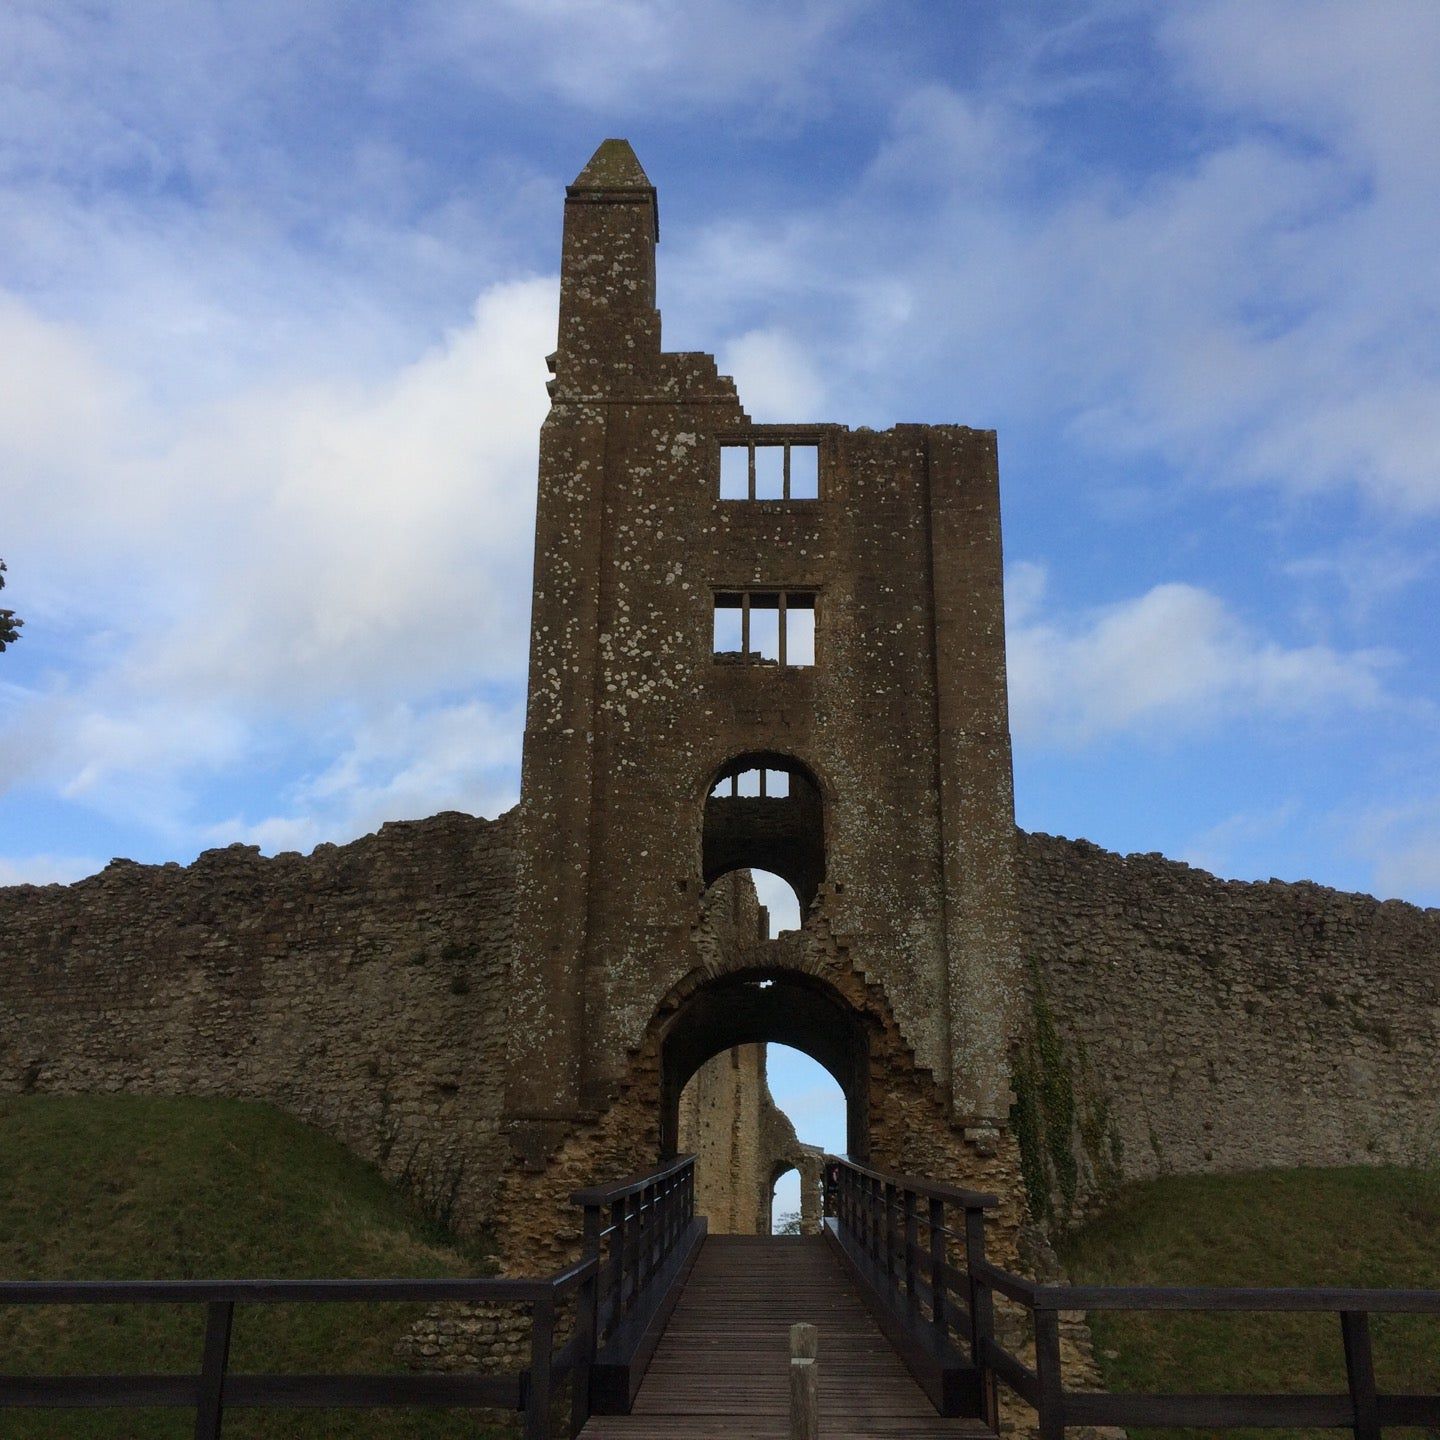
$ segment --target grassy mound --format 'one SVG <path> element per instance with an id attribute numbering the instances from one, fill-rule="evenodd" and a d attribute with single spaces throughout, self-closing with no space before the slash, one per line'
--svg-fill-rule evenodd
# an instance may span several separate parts
<path id="1" fill-rule="evenodd" d="M 1440 1172 L 1386 1167 L 1280 1170 L 1231 1175 L 1171 1177 L 1134 1187 L 1101 1217 L 1076 1232 L 1059 1248 L 1075 1282 L 1292 1286 L 1333 1285 L 1440 1289 Z M 1097 1314 L 1090 1317 L 1098 1356 L 1108 1389 L 1142 1391 L 1346 1392 L 1339 1320 L 1325 1315 Z M 1379 1315 L 1371 1320 L 1377 1375 L 1382 1390 L 1440 1390 L 1440 1319 Z M 1306 1432 L 1227 1432 L 1275 1436 Z"/>
<path id="2" fill-rule="evenodd" d="M 334 1141 L 266 1106 L 224 1100 L 117 1097 L 0 1098 L 0 1275 L 7 1279 L 65 1279 L 446 1276 L 486 1273 L 486 1257 L 437 1230 L 372 1169 Z M 202 1345 L 203 1307 L 0 1308 L 0 1371 L 11 1373 L 197 1372 Z M 395 1370 L 394 1346 L 423 1308 L 412 1305 L 239 1307 L 232 1344 L 232 1369 L 252 1371 Z M 486 1416 L 459 1412 L 234 1412 L 226 1417 L 226 1440 L 250 1437 L 469 1437 L 486 1434 Z M 7 1437 L 146 1440 L 193 1434 L 191 1411 L 0 1411 L 0 1432 Z"/>

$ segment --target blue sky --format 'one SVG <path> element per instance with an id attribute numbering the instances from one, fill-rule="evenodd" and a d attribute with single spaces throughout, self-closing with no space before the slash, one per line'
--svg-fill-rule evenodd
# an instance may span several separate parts
<path id="1" fill-rule="evenodd" d="M 663 3 L 659 0 L 417 0 L 414 4 L 13 0 L 0 13 L 0 540 L 25 638 L 0 659 L 0 880 L 74 880 L 115 856 L 177 860 L 234 840 L 300 850 L 447 807 L 493 815 L 516 797 L 536 440 L 553 337 L 562 191 L 603 136 L 629 136 L 661 193 L 660 283 L 668 346 L 716 351 L 757 420 L 957 421 L 1000 430 L 1019 822 L 1124 850 L 1159 850 L 1232 876 L 1300 878 L 1440 904 L 1439 651 L 1433 622 L 1440 591 L 1440 9 L 1430 0 L 1196 0 L 1192 3 Z"/>

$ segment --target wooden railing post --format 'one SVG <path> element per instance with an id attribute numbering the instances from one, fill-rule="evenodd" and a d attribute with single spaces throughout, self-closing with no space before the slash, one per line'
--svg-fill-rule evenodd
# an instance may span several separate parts
<path id="1" fill-rule="evenodd" d="M 591 1374 L 598 1347 L 597 1332 L 599 1268 L 596 1256 L 596 1265 L 581 1283 L 577 1296 L 575 1312 L 575 1332 L 578 1342 L 578 1352 L 571 1380 L 571 1434 L 576 1436 L 590 1416 L 590 1394 Z M 586 1225 L 588 1233 L 591 1208 L 587 1206 Z"/>
<path id="2" fill-rule="evenodd" d="M 967 1205 L 965 1209 L 966 1260 L 972 1345 L 972 1362 L 981 1375 L 983 1417 L 994 1428 L 998 1426 L 998 1400 L 996 1378 L 989 1360 L 989 1346 L 994 1334 L 994 1317 L 993 1294 L 989 1286 L 978 1278 L 978 1268 L 986 1260 L 985 1215 L 983 1208 Z"/>
<path id="3" fill-rule="evenodd" d="M 790 1440 L 818 1440 L 819 1430 L 818 1357 L 818 1332 L 814 1324 L 798 1323 L 790 1327 L 791 1364 L 790 1369 Z"/>
<path id="4" fill-rule="evenodd" d="M 885 1268 L 887 1286 L 893 1295 L 895 1287 L 896 1253 L 897 1248 L 896 1235 L 897 1186 L 888 1180 L 884 1185 L 884 1222 Z"/>
<path id="5" fill-rule="evenodd" d="M 931 1195 L 928 1204 L 929 1242 L 929 1265 L 932 1302 L 931 1322 L 934 1327 L 938 1353 L 943 1353 L 948 1326 L 944 1273 L 946 1250 L 944 1228 L 944 1199 Z"/>
<path id="6" fill-rule="evenodd" d="M 611 1202 L 609 1215 L 610 1249 L 608 1260 L 609 1277 L 607 1312 L 603 1318 L 602 1331 L 607 1334 L 613 1329 L 623 1311 L 624 1300 L 625 1260 L 627 1246 L 626 1229 L 626 1203 L 622 1197 Z"/>
<path id="7" fill-rule="evenodd" d="M 207 1304 L 203 1357 L 195 1429 L 195 1440 L 220 1440 L 223 1422 L 224 1385 L 227 1371 L 233 1321 L 233 1302 L 220 1301 Z"/>
<path id="8" fill-rule="evenodd" d="M 919 1324 L 919 1297 L 916 1280 L 915 1252 L 918 1246 L 917 1193 L 907 1185 L 903 1190 L 903 1270 L 907 1308 L 912 1329 Z"/>
<path id="9" fill-rule="evenodd" d="M 533 1301 L 528 1392 L 526 1396 L 524 1434 L 526 1440 L 550 1440 L 551 1429 L 550 1418 L 552 1400 L 551 1383 L 554 1325 L 554 1294 L 547 1289 Z"/>
<path id="10" fill-rule="evenodd" d="M 1345 1354 L 1348 1385 L 1354 1413 L 1353 1432 L 1357 1440 L 1378 1440 L 1381 1434 L 1368 1313 L 1361 1311 L 1342 1311 L 1340 1315 Z"/>
<path id="11" fill-rule="evenodd" d="M 1033 1312 L 1035 1330 L 1036 1374 L 1039 1382 L 1038 1413 L 1040 1440 L 1064 1440 L 1063 1387 L 1058 1326 L 1058 1312 L 1052 1309 L 1044 1309 L 1037 1306 Z"/>

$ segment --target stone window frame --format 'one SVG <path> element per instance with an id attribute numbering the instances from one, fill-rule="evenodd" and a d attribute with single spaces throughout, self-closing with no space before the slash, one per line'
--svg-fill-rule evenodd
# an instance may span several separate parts
<path id="1" fill-rule="evenodd" d="M 716 494 L 723 504 L 777 504 L 816 505 L 824 496 L 823 436 L 808 432 L 790 434 L 762 434 L 724 435 L 717 437 L 716 462 Z M 757 477 L 756 452 L 761 449 L 782 450 L 782 492 L 780 496 L 756 497 Z M 797 497 L 792 494 L 791 449 L 813 450 L 815 459 L 815 494 Z M 743 450 L 747 451 L 747 494 L 727 496 L 722 493 L 724 456 L 725 450 Z"/>
<path id="2" fill-rule="evenodd" d="M 738 663 L 719 661 L 719 656 L 726 653 L 714 649 L 714 615 L 722 609 L 739 609 L 741 614 L 741 644 L 739 665 L 748 668 L 772 668 L 798 670 L 813 669 L 819 662 L 819 620 L 820 596 L 818 588 L 750 585 L 746 586 L 716 586 L 712 593 L 712 622 L 711 653 L 712 663 Z M 750 648 L 750 616 L 753 600 L 757 597 L 775 597 L 775 606 L 763 605 L 756 608 L 777 610 L 778 656 L 773 660 Z M 807 662 L 792 662 L 788 656 L 788 614 L 791 609 L 810 610 L 814 616 L 814 638 L 812 658 Z"/>

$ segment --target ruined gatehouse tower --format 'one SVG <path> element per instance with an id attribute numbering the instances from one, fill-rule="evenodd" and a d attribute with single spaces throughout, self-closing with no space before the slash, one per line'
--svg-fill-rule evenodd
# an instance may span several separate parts
<path id="1" fill-rule="evenodd" d="M 650 1042 L 655 1102 L 652 1148 L 673 1150 L 679 1091 L 700 1063 L 736 1043 L 788 1042 L 824 1063 L 846 1091 L 851 1154 L 899 1164 L 915 1087 L 933 1091 L 931 1120 L 988 1154 L 1008 1115 L 1007 1041 L 1017 980 L 1013 876 L 1014 824 L 1006 693 L 996 435 L 959 426 L 898 425 L 884 433 L 834 424 L 756 425 L 710 355 L 664 351 L 655 288 L 657 194 L 626 141 L 606 140 L 566 193 L 558 345 L 541 441 L 528 713 L 524 744 L 516 964 L 506 1105 L 512 1143 L 527 1167 L 542 1167 L 570 1133 L 601 1115 L 630 1083 Z M 706 903 L 720 877 L 753 866 L 779 873 L 797 890 L 804 919 L 799 935 L 718 937 Z"/>
<path id="2" fill-rule="evenodd" d="M 609 141 L 569 190 L 552 410 L 542 433 L 532 668 L 521 806 L 489 819 L 448 812 L 298 855 L 233 844 L 183 865 L 117 861 L 73 885 L 0 887 L 0 1094 L 215 1095 L 270 1102 L 336 1136 L 461 1232 L 497 1231 L 507 1266 L 537 1274 L 578 1243 L 572 1189 L 645 1169 L 678 1144 L 685 1082 L 734 1047 L 787 1042 L 820 1060 L 846 1092 L 850 1151 L 879 1165 L 1000 1190 L 999 1254 L 1018 1219 L 1020 1156 L 1031 1215 L 1063 1224 L 1128 1179 L 1273 1165 L 1428 1164 L 1440 1151 L 1440 912 L 1301 883 L 1225 881 L 1177 862 L 1012 829 L 994 435 L 956 427 L 755 426 L 709 356 L 663 352 L 655 303 L 656 196 L 628 145 Z M 746 868 L 778 872 L 803 901 L 803 928 L 770 940 Z M 747 1114 L 766 1110 L 742 1065 Z"/>

